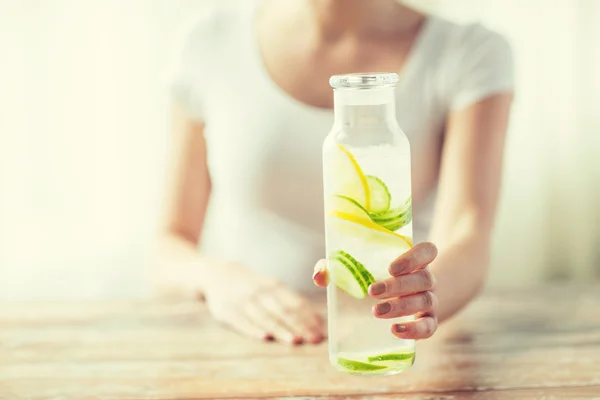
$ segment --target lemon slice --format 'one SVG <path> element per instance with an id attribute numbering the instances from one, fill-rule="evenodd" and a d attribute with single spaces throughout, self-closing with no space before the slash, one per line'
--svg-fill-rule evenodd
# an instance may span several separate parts
<path id="1" fill-rule="evenodd" d="M 350 198 L 356 201 L 369 212 L 371 206 L 369 185 L 367 179 L 355 158 L 343 145 L 337 143 L 337 147 L 334 151 L 333 157 L 334 191 L 336 194 Z"/>
<path id="2" fill-rule="evenodd" d="M 360 239 L 368 243 L 374 243 L 391 246 L 406 251 L 412 247 L 412 240 L 408 237 L 391 231 L 373 222 L 370 218 L 366 218 L 342 211 L 335 210 L 330 213 L 334 221 L 334 228 L 345 235 L 350 235 Z"/>

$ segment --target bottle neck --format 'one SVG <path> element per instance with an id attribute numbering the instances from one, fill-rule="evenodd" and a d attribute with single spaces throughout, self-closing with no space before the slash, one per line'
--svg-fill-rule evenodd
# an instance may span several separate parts
<path id="1" fill-rule="evenodd" d="M 358 127 L 362 126 L 366 127 L 385 126 L 389 124 L 396 124 L 395 93 L 393 86 L 373 89 L 364 90 L 346 89 L 336 89 L 334 92 L 334 101 L 335 123 L 348 127 Z"/>

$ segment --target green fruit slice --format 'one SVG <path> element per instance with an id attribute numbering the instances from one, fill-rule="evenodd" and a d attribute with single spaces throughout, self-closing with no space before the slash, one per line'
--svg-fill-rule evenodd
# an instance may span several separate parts
<path id="1" fill-rule="evenodd" d="M 355 269 L 360 275 L 362 279 L 365 289 L 365 295 L 368 291 L 368 287 L 375 282 L 375 280 L 373 276 L 364 265 L 357 260 L 348 253 L 341 250 L 337 253 L 349 263 L 353 265 Z"/>
<path id="2" fill-rule="evenodd" d="M 346 369 L 353 371 L 375 371 L 387 368 L 386 366 L 376 365 L 366 363 L 358 361 L 346 359 L 341 357 L 337 359 L 338 364 Z"/>
<path id="3" fill-rule="evenodd" d="M 366 178 L 370 193 L 370 207 L 369 211 L 374 214 L 386 212 L 389 209 L 391 200 L 391 195 L 388 188 L 384 182 L 380 179 L 374 176 L 366 176 Z"/>
<path id="4" fill-rule="evenodd" d="M 332 282 L 341 290 L 353 297 L 359 299 L 364 299 L 368 292 L 368 288 L 375 280 L 371 273 L 358 261 L 346 252 L 340 250 L 333 253 L 329 259 L 328 268 L 331 274 Z"/>
<path id="5" fill-rule="evenodd" d="M 347 196 L 341 195 L 334 195 L 329 206 L 332 211 L 338 211 L 355 216 L 356 217 L 370 219 L 369 214 L 365 208 L 357 201 Z"/>
<path id="6" fill-rule="evenodd" d="M 377 224 L 382 227 L 391 231 L 395 231 L 411 222 L 412 218 L 412 203 L 410 197 L 405 204 L 401 207 L 389 210 L 385 212 L 381 213 L 374 214 L 370 214 L 371 219 Z"/>
<path id="7" fill-rule="evenodd" d="M 395 361 L 412 360 L 415 356 L 415 352 L 406 352 L 404 353 L 392 353 L 384 354 L 373 356 L 369 356 L 368 359 L 369 362 Z"/>
<path id="8" fill-rule="evenodd" d="M 401 214 L 397 217 L 386 221 L 374 220 L 378 225 L 391 231 L 396 231 L 410 222 L 412 216 L 410 212 L 406 214 Z"/>
<path id="9" fill-rule="evenodd" d="M 328 269 L 331 274 L 331 278 L 336 287 L 353 297 L 359 299 L 365 298 L 366 294 L 365 288 L 364 288 L 360 274 L 350 265 L 336 258 L 331 258 L 328 263 Z"/>
<path id="10" fill-rule="evenodd" d="M 371 219 L 383 222 L 392 220 L 412 214 L 412 199 L 410 196 L 405 203 L 405 204 L 400 207 L 390 209 L 384 212 L 378 213 L 370 213 Z"/>

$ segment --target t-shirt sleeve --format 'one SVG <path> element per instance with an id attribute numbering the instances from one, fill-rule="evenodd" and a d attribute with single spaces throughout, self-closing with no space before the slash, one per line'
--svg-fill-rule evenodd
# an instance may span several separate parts
<path id="1" fill-rule="evenodd" d="M 450 108 L 454 110 L 463 109 L 494 94 L 507 93 L 513 92 L 514 86 L 514 60 L 512 50 L 507 40 L 499 34 L 488 30 L 477 24 L 478 29 L 466 38 L 460 60 L 456 65 L 458 69 L 453 92 L 450 101 Z"/>
<path id="2" fill-rule="evenodd" d="M 167 73 L 167 81 L 168 91 L 171 99 L 176 102 L 193 118 L 203 122 L 205 118 L 205 110 L 202 86 L 202 78 L 206 76 L 204 72 L 207 66 L 202 62 L 210 57 L 203 57 L 210 49 L 210 43 L 212 39 L 212 25 L 214 25 L 214 12 L 212 11 L 194 20 L 182 33 L 172 55 Z"/>

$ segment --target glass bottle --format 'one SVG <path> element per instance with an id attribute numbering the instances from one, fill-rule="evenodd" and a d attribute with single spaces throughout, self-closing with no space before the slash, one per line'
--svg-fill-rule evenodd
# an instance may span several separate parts
<path id="1" fill-rule="evenodd" d="M 334 103 L 335 119 L 333 127 L 323 144 L 323 153 L 327 266 L 330 282 L 328 286 L 329 353 L 331 362 L 338 370 L 359 375 L 386 375 L 400 372 L 413 365 L 415 354 L 415 340 L 402 340 L 392 335 L 392 325 L 403 320 L 413 320 L 414 316 L 391 320 L 375 318 L 371 310 L 378 301 L 367 295 L 370 283 L 390 277 L 388 267 L 393 260 L 412 246 L 411 173 L 410 149 L 408 139 L 398 125 L 395 110 L 395 88 L 399 75 L 391 73 L 332 75 L 330 83 L 334 90 Z"/>

